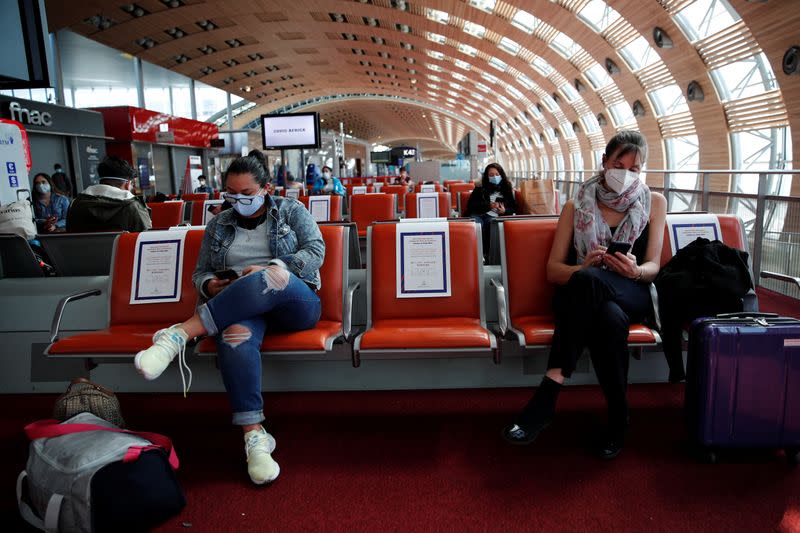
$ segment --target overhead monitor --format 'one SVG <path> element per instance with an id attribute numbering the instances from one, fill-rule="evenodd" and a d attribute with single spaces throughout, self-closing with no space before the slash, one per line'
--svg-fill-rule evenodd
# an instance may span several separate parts
<path id="1" fill-rule="evenodd" d="M 370 152 L 370 159 L 372 163 L 379 164 L 387 164 L 391 163 L 391 152 L 388 150 L 384 151 L 378 152 Z"/>
<path id="2" fill-rule="evenodd" d="M 320 139 L 320 126 L 318 113 L 314 112 L 306 113 L 282 114 L 273 114 L 261 115 L 262 136 L 263 148 L 268 150 L 277 149 L 319 148 L 321 146 Z"/>
<path id="3" fill-rule="evenodd" d="M 48 63 L 49 42 L 47 38 L 47 24 L 45 12 L 44 0 L 0 0 L 0 46 L 3 51 L 3 58 L 0 62 L 0 89 L 46 88 L 50 86 Z"/>

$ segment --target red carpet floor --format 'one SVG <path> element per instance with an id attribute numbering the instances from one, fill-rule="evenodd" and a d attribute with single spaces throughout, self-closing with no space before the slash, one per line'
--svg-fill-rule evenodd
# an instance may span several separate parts
<path id="1" fill-rule="evenodd" d="M 266 394 L 269 428 L 279 442 L 275 455 L 282 468 L 281 477 L 270 487 L 251 487 L 245 473 L 241 435 L 228 425 L 227 401 L 222 394 L 191 394 L 187 400 L 175 395 L 120 395 L 124 411 L 130 427 L 166 433 L 173 438 L 182 461 L 179 476 L 190 502 L 183 512 L 158 528 L 157 532 L 298 531 L 518 531 L 664 532 L 800 532 L 800 468 L 789 468 L 780 452 L 735 453 L 724 457 L 723 465 L 699 465 L 687 452 L 681 420 L 682 387 L 670 385 L 631 386 L 632 426 L 626 450 L 612 463 L 594 460 L 583 446 L 603 418 L 602 398 L 597 387 L 568 387 L 561 396 L 558 421 L 530 447 L 510 447 L 499 438 L 500 428 L 527 399 L 528 392 L 520 389 L 391 392 L 288 393 Z M 54 396 L 0 396 L 5 409 L 0 417 L 2 531 L 27 531 L 15 511 L 13 487 L 28 451 L 22 429 L 25 422 L 47 416 Z"/>

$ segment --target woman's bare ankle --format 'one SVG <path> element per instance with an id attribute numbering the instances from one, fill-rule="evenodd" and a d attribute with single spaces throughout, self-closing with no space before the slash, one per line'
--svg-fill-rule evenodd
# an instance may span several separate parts
<path id="1" fill-rule="evenodd" d="M 554 368 L 556 369 L 551 369 L 546 372 L 546 377 L 556 382 L 556 383 L 563 384 L 565 378 L 562 374 L 560 368 Z"/>
<path id="2" fill-rule="evenodd" d="M 262 426 L 259 422 L 258 424 L 253 424 L 245 425 L 241 426 L 243 430 L 244 433 L 255 430 L 258 430 L 262 428 Z"/>

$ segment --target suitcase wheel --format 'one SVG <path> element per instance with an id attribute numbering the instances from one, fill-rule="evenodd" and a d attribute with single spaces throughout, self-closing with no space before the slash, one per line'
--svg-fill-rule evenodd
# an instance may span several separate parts
<path id="1" fill-rule="evenodd" d="M 788 463 L 793 466 L 800 464 L 800 448 L 785 448 L 785 453 Z"/>

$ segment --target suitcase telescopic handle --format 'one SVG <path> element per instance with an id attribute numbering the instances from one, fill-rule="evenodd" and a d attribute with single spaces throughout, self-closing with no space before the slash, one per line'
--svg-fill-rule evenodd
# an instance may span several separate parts
<path id="1" fill-rule="evenodd" d="M 717 314 L 715 318 L 723 318 L 721 319 L 730 318 L 744 319 L 753 318 L 775 318 L 779 316 L 779 315 L 775 313 L 753 312 L 744 311 L 738 312 Z"/>

